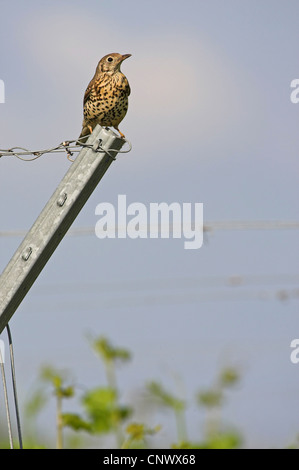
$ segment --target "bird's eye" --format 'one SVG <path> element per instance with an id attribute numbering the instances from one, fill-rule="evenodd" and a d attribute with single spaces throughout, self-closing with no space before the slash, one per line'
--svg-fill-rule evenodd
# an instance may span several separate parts
<path id="1" fill-rule="evenodd" d="M 108 62 L 112 62 L 113 60 L 113 58 L 112 57 L 108 57 L 107 60 Z"/>

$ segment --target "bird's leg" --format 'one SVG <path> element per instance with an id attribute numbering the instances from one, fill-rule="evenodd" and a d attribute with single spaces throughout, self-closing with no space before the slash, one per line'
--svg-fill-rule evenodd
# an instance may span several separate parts
<path id="1" fill-rule="evenodd" d="M 90 132 L 91 135 L 93 131 L 93 130 L 91 125 L 89 125 L 87 126 Z"/>
<path id="2" fill-rule="evenodd" d="M 121 137 L 121 138 L 125 139 L 125 135 L 117 128 L 115 126 L 115 128 L 119 133 Z"/>

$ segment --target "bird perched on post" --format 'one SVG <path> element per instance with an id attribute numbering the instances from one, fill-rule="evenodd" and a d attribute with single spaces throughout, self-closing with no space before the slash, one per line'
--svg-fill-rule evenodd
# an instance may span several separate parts
<path id="1" fill-rule="evenodd" d="M 114 127 L 119 133 L 122 138 L 126 137 L 118 128 L 119 124 L 124 118 L 127 112 L 128 106 L 128 97 L 130 94 L 130 87 L 127 79 L 124 74 L 120 71 L 120 67 L 123 61 L 132 55 L 126 54 L 122 55 L 118 53 L 112 53 L 103 57 L 98 64 L 94 76 L 90 82 L 85 92 L 83 110 L 84 116 L 79 144 L 85 142 L 98 123 L 102 126 Z"/>

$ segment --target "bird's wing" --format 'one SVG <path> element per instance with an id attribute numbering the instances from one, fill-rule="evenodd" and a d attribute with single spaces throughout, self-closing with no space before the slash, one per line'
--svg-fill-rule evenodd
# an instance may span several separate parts
<path id="1" fill-rule="evenodd" d="M 94 78 L 91 80 L 86 90 L 84 95 L 84 99 L 83 104 L 85 105 L 86 102 L 89 98 L 93 89 L 95 89 L 97 93 L 100 93 L 100 88 L 107 86 L 110 80 L 110 77 L 106 75 L 103 74 L 102 76 L 96 79 Z"/>
<path id="2" fill-rule="evenodd" d="M 83 104 L 85 105 L 86 102 L 89 98 L 91 91 L 93 87 L 93 82 L 91 81 L 88 86 L 86 90 L 84 95 L 84 99 Z"/>

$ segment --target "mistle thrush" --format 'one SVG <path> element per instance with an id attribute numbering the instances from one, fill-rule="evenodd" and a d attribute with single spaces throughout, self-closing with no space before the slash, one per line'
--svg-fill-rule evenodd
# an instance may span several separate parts
<path id="1" fill-rule="evenodd" d="M 120 69 L 121 63 L 126 59 L 132 55 L 130 54 L 123 55 L 116 53 L 112 53 L 103 57 L 98 64 L 95 73 L 86 90 L 84 97 L 84 104 L 83 106 L 84 116 L 81 133 L 79 138 L 82 143 L 86 142 L 87 138 L 83 138 L 91 133 L 98 123 L 102 126 L 114 127 L 119 133 L 122 138 L 126 137 L 118 128 L 119 124 L 124 118 L 127 112 L 128 106 L 128 97 L 130 94 L 130 87 L 127 79 Z"/>

